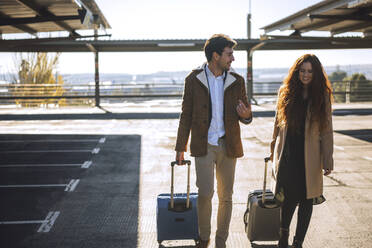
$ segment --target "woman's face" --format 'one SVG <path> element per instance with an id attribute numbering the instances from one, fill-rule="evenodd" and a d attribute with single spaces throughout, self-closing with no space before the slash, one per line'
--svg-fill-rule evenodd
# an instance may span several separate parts
<path id="1" fill-rule="evenodd" d="M 300 67 L 299 74 L 299 78 L 300 80 L 303 84 L 305 86 L 309 85 L 311 82 L 313 77 L 312 64 L 309 62 L 304 62 Z"/>

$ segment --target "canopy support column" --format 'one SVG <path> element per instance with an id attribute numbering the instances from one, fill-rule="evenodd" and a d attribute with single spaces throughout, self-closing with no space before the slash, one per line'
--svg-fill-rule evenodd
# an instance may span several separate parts
<path id="1" fill-rule="evenodd" d="M 96 48 L 94 52 L 95 68 L 95 106 L 98 107 L 100 106 L 100 96 L 99 79 L 99 54 L 97 49 Z M 94 40 L 97 40 L 98 38 L 98 30 L 96 29 L 94 29 L 94 36 L 95 36 Z"/>
<path id="2" fill-rule="evenodd" d="M 253 98 L 253 77 L 252 60 L 252 55 L 251 50 L 247 50 L 247 84 L 246 89 L 247 87 L 247 93 L 248 101 L 251 102 L 252 102 Z"/>

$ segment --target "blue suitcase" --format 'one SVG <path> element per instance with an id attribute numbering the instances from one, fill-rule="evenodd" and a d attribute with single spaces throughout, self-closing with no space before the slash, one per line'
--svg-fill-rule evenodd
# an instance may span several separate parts
<path id="1" fill-rule="evenodd" d="M 176 162 L 171 162 L 171 193 L 159 194 L 157 198 L 157 239 L 160 245 L 163 240 L 177 240 L 192 239 L 197 241 L 198 237 L 198 227 L 197 204 L 198 193 L 190 193 L 190 169 L 191 161 L 185 159 L 184 163 L 186 163 L 188 168 L 187 185 L 187 193 L 180 193 L 174 194 L 174 166 Z"/>

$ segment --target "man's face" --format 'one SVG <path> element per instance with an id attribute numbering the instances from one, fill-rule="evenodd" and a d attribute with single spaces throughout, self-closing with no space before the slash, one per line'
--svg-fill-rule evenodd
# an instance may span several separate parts
<path id="1" fill-rule="evenodd" d="M 231 65 L 231 63 L 235 60 L 233 54 L 233 49 L 229 47 L 225 47 L 221 55 L 220 55 L 216 53 L 218 56 L 216 56 L 217 58 L 217 64 L 220 68 L 220 69 L 224 71 L 228 71 L 230 69 Z"/>

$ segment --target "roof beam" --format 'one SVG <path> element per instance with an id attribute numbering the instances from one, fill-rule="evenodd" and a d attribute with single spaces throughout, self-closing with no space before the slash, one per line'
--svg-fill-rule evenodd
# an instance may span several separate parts
<path id="1" fill-rule="evenodd" d="M 294 14 L 282 19 L 278 21 L 263 27 L 260 29 L 264 29 L 265 33 L 269 33 L 276 30 L 286 30 L 291 29 L 291 25 L 294 23 L 304 20 L 308 17 L 308 13 L 312 13 L 316 14 L 321 13 L 326 11 L 344 6 L 344 5 L 349 3 L 352 0 L 329 0 L 325 1 L 322 1 L 316 4 L 302 10 Z"/>
<path id="2" fill-rule="evenodd" d="M 51 22 L 69 20 L 73 20 L 80 19 L 80 16 L 78 15 L 72 15 L 68 16 L 59 16 L 49 17 L 39 16 L 27 18 L 1 18 L 0 16 L 0 26 L 13 25 L 25 24 L 29 24 L 45 22 Z"/>
<path id="3" fill-rule="evenodd" d="M 13 24 L 15 25 L 10 25 L 22 31 L 30 34 L 36 36 L 37 31 L 35 29 L 31 28 L 26 25 L 20 24 Z M 0 19 L 7 19 L 11 17 L 1 12 L 0 13 Z"/>
<path id="4" fill-rule="evenodd" d="M 309 24 L 309 25 L 304 26 L 300 28 L 295 28 L 298 30 L 303 33 L 306 32 L 314 30 L 330 25 L 334 24 L 340 21 L 338 20 L 325 20 L 327 21 L 323 21 Z"/>
<path id="5" fill-rule="evenodd" d="M 68 40 L 56 40 L 37 42 L 36 40 L 32 42 L 13 40 L 0 40 L 0 52 L 35 52 L 39 51 L 48 52 L 91 52 L 87 43 L 90 43 L 98 52 L 156 52 L 197 51 L 202 52 L 205 40 L 118 40 L 113 41 L 109 40 L 103 40 L 91 41 L 67 39 Z M 236 39 L 238 45 L 235 50 L 249 50 L 263 41 L 265 45 L 258 47 L 262 50 L 282 50 L 325 49 L 341 49 L 372 48 L 372 38 L 363 38 L 353 37 L 347 38 L 331 37 L 291 37 L 267 36 L 267 40 L 249 39 Z M 178 44 L 176 43 L 185 44 L 184 46 L 175 46 L 169 47 L 159 46 L 159 44 Z M 194 46 L 187 46 L 191 43 L 194 43 Z"/>
<path id="6" fill-rule="evenodd" d="M 367 22 L 368 23 L 360 23 L 344 27 L 336 29 L 331 30 L 331 34 L 334 35 L 335 35 L 347 32 L 353 32 L 355 30 L 371 27 L 371 23 Z"/>
<path id="7" fill-rule="evenodd" d="M 309 41 L 327 41 L 346 42 L 350 42 L 365 41 L 372 42 L 372 39 L 368 38 L 352 37 L 329 37 L 321 36 L 323 37 L 317 36 L 294 36 L 274 35 L 270 35 L 264 34 L 266 35 L 261 35 L 260 40 L 282 40 L 280 41 L 286 40 L 290 40 Z"/>
<path id="8" fill-rule="evenodd" d="M 330 19 L 340 21 L 345 21 L 349 20 L 356 21 L 372 21 L 372 16 L 371 16 L 367 14 L 362 15 L 358 14 L 340 15 L 326 15 L 310 14 L 309 17 L 311 19 Z"/>
<path id="9" fill-rule="evenodd" d="M 54 14 L 45 8 L 40 7 L 34 0 L 15 0 L 30 9 L 34 11 L 37 15 L 44 17 L 56 17 Z M 69 31 L 72 36 L 80 36 L 74 29 L 67 24 L 62 21 L 54 21 L 54 23 L 67 31 Z"/>

